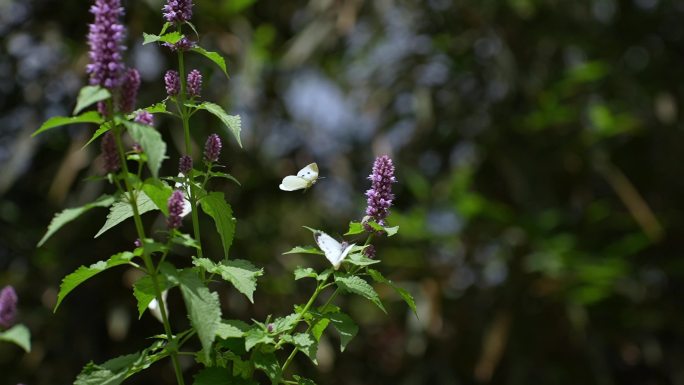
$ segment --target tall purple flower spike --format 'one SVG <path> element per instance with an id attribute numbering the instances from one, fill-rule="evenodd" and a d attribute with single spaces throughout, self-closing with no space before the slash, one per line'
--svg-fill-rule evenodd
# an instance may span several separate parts
<path id="1" fill-rule="evenodd" d="M 372 174 L 368 177 L 371 181 L 371 189 L 366 191 L 367 203 L 366 215 L 373 219 L 377 223 L 381 225 L 385 225 L 385 219 L 389 214 L 389 208 L 391 207 L 394 197 L 391 190 L 392 184 L 397 182 L 394 176 L 394 166 L 392 161 L 386 154 L 377 158 L 374 163 Z"/>
<path id="2" fill-rule="evenodd" d="M 193 167 L 193 161 L 191 157 L 187 155 L 184 155 L 180 157 L 179 162 L 179 172 L 185 175 L 189 175 L 189 174 Z"/>
<path id="3" fill-rule="evenodd" d="M 175 96 L 179 94 L 180 90 L 180 82 L 179 73 L 174 70 L 169 70 L 164 74 L 164 79 L 166 91 L 168 96 Z"/>
<path id="4" fill-rule="evenodd" d="M 125 69 L 122 52 L 126 49 L 122 43 L 125 37 L 126 29 L 118 20 L 125 14 L 120 0 L 95 0 L 94 4 L 89 10 L 94 16 L 94 22 L 89 25 L 88 39 L 90 63 L 86 66 L 86 71 L 90 76 L 90 85 L 98 85 L 110 89 L 119 87 L 122 81 L 121 77 Z"/>
<path id="5" fill-rule="evenodd" d="M 169 215 L 167 219 L 167 225 L 169 229 L 176 229 L 180 227 L 182 223 L 184 203 L 184 193 L 180 190 L 174 190 L 167 203 L 168 207 Z"/>
<path id="6" fill-rule="evenodd" d="M 101 150 L 104 161 L 104 168 L 106 173 L 112 173 L 118 171 L 120 167 L 120 161 L 116 143 L 114 136 L 110 130 L 103 137 L 101 143 Z"/>
<path id="7" fill-rule="evenodd" d="M 119 107 L 120 111 L 126 113 L 132 112 L 135 108 L 138 93 L 141 83 L 140 73 L 134 68 L 128 68 L 123 77 L 120 94 Z"/>
<path id="8" fill-rule="evenodd" d="M 163 7 L 164 17 L 167 22 L 176 23 L 182 23 L 188 21 L 192 18 L 192 10 L 193 4 L 192 0 L 168 0 L 166 5 Z"/>
<path id="9" fill-rule="evenodd" d="M 218 160 L 222 147 L 222 143 L 220 137 L 216 134 L 211 134 L 208 138 L 205 144 L 204 155 L 205 159 L 210 162 L 215 162 Z"/>
<path id="10" fill-rule="evenodd" d="M 187 86 L 188 94 L 192 97 L 199 97 L 201 92 L 202 82 L 202 77 L 201 72 L 195 69 L 190 71 L 187 77 Z"/>
<path id="11" fill-rule="evenodd" d="M 16 292 L 12 286 L 5 286 L 0 293 L 0 327 L 7 329 L 13 326 L 16 320 L 17 312 L 17 306 L 18 298 Z"/>

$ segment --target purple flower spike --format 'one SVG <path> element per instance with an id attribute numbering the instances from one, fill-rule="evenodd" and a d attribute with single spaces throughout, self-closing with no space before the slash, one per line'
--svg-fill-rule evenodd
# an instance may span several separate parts
<path id="1" fill-rule="evenodd" d="M 147 111 L 143 110 L 137 112 L 135 117 L 134 120 L 135 122 L 150 126 L 154 126 L 154 115 Z"/>
<path id="2" fill-rule="evenodd" d="M 209 162 L 215 162 L 218 160 L 222 147 L 222 143 L 220 137 L 216 134 L 211 134 L 208 138 L 205 144 L 204 157 Z"/>
<path id="3" fill-rule="evenodd" d="M 174 70 L 168 70 L 165 74 L 164 78 L 166 91 L 168 95 L 172 97 L 178 95 L 180 91 L 180 84 L 179 73 Z"/>
<path id="4" fill-rule="evenodd" d="M 389 214 L 389 208 L 391 207 L 394 196 L 391 190 L 391 185 L 397 181 L 394 175 L 394 166 L 392 160 L 386 155 L 376 158 L 373 168 L 372 173 L 369 177 L 371 181 L 371 189 L 367 190 L 366 194 L 368 207 L 367 205 L 366 214 L 377 223 L 381 225 L 385 225 L 385 219 Z"/>
<path id="5" fill-rule="evenodd" d="M 13 326 L 15 322 L 17 314 L 17 306 L 18 298 L 16 292 L 12 286 L 5 286 L 0 293 L 0 327 L 7 329 Z"/>
<path id="6" fill-rule="evenodd" d="M 376 250 L 374 246 L 375 245 L 369 244 L 363 249 L 362 254 L 368 258 L 373 259 L 375 258 L 376 254 Z"/>
<path id="7" fill-rule="evenodd" d="M 180 158 L 179 163 L 179 172 L 185 175 L 189 175 L 189 172 L 192 170 L 193 166 L 193 162 L 191 157 L 187 155 L 184 155 Z"/>
<path id="8" fill-rule="evenodd" d="M 168 0 L 166 5 L 163 7 L 164 17 L 167 22 L 176 23 L 182 23 L 188 21 L 192 18 L 192 10 L 193 4 L 192 0 Z"/>
<path id="9" fill-rule="evenodd" d="M 94 16 L 94 21 L 89 27 L 88 39 L 90 63 L 86 66 L 86 71 L 90 76 L 90 85 L 99 85 L 109 89 L 113 89 L 121 85 L 121 76 L 125 68 L 122 59 L 122 53 L 125 49 L 122 43 L 125 37 L 125 27 L 118 21 L 123 16 L 124 10 L 120 0 L 95 0 L 95 4 L 89 10 Z"/>
<path id="10" fill-rule="evenodd" d="M 115 139 L 111 131 L 109 131 L 103 136 L 101 144 L 101 150 L 104 161 L 104 168 L 106 173 L 112 173 L 118 171 L 120 167 L 120 161 L 118 153 Z"/>
<path id="11" fill-rule="evenodd" d="M 182 217 L 184 206 L 184 193 L 180 190 L 174 190 L 167 203 L 168 207 L 169 215 L 167 219 L 167 225 L 169 229 L 176 229 L 180 227 L 182 222 Z"/>
<path id="12" fill-rule="evenodd" d="M 192 70 L 187 76 L 187 84 L 188 94 L 192 97 L 199 97 L 201 92 L 202 82 L 202 77 L 201 73 L 197 70 Z"/>
<path id="13" fill-rule="evenodd" d="M 185 37 L 183 37 L 177 42 L 173 44 L 169 43 L 163 43 L 162 45 L 168 48 L 173 52 L 179 51 L 184 52 L 189 50 L 195 47 L 196 44 L 197 43 Z"/>
<path id="14" fill-rule="evenodd" d="M 120 111 L 126 113 L 132 112 L 134 110 L 138 93 L 140 87 L 141 81 L 140 75 L 137 69 L 129 68 L 126 72 L 122 82 L 119 105 Z"/>

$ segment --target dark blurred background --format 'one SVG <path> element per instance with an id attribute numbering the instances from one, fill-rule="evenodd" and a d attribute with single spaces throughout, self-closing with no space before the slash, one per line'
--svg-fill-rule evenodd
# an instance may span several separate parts
<path id="1" fill-rule="evenodd" d="M 390 153 L 397 166 L 396 204 L 389 222 L 402 227 L 399 236 L 379 242 L 380 270 L 415 294 L 419 319 L 391 292 L 379 288 L 389 311 L 387 317 L 362 299 L 346 298 L 340 302 L 361 325 L 359 337 L 340 355 L 334 333 L 321 342 L 319 368 L 302 355 L 295 362 L 296 370 L 322 384 L 684 384 L 684 167 L 684 126 L 681 114 L 684 85 L 684 0 L 425 0 L 313 0 L 307 1 L 195 0 L 195 18 L 204 48 L 221 52 L 229 61 L 229 82 L 209 61 L 190 55 L 190 65 L 205 74 L 204 97 L 242 115 L 244 150 L 225 132 L 222 160 L 243 185 L 215 184 L 213 188 L 225 191 L 239 221 L 232 254 L 266 268 L 252 304 L 229 287 L 219 285 L 225 317 L 249 320 L 290 313 L 292 304 L 305 301 L 313 288 L 306 282 L 292 282 L 292 271 L 297 264 L 325 268 L 324 259 L 280 254 L 296 245 L 313 243 L 303 224 L 342 235 L 349 220 L 362 218 L 373 156 Z M 70 114 L 79 88 L 86 83 L 88 1 L 0 0 L 0 285 L 14 284 L 20 296 L 21 319 L 33 332 L 33 351 L 26 356 L 14 346 L 0 344 L 0 384 L 69 384 L 88 360 L 100 361 L 142 349 L 162 327 L 147 313 L 138 322 L 131 286 L 137 275 L 123 268 L 100 275 L 69 295 L 56 315 L 51 313 L 62 276 L 121 250 L 130 250 L 135 236 L 130 222 L 93 240 L 107 212 L 94 210 L 62 230 L 42 248 L 34 248 L 55 212 L 93 200 L 112 186 L 85 178 L 101 174 L 97 144 L 80 151 L 95 127 L 72 126 L 29 137 L 47 117 Z M 130 64 L 140 68 L 144 81 L 138 105 L 145 106 L 163 98 L 163 72 L 175 65 L 175 58 L 163 48 L 141 44 L 141 33 L 160 31 L 162 0 L 126 1 Z M 315 160 L 326 178 L 305 194 L 278 191 L 280 179 Z M 159 117 L 156 124 L 170 146 L 164 172 L 174 175 L 183 137 L 178 122 Z M 166 360 L 127 384 L 175 384 Z M 193 137 L 201 144 L 209 133 L 222 130 L 218 122 L 205 114 L 193 118 Z M 187 323 L 177 291 L 170 294 L 172 320 L 178 329 Z M 218 242 L 208 221 L 204 238 L 216 254 Z M 149 228 L 163 224 L 157 214 L 145 214 Z M 186 265 L 187 255 L 172 260 Z"/>

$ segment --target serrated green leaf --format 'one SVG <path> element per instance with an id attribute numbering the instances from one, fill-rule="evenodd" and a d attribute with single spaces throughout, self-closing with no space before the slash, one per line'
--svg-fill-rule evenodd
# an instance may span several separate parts
<path id="1" fill-rule="evenodd" d="M 368 269 L 368 273 L 375 282 L 386 284 L 393 288 L 398 295 L 402 298 L 411 309 L 417 317 L 417 311 L 415 301 L 409 292 L 395 284 L 390 280 L 384 277 L 379 271 L 372 269 Z"/>
<path id="2" fill-rule="evenodd" d="M 242 321 L 238 320 L 222 320 L 217 329 L 217 337 L 224 339 L 233 338 L 242 338 L 249 329 L 249 325 Z"/>
<path id="3" fill-rule="evenodd" d="M 245 349 L 248 351 L 258 344 L 273 344 L 274 340 L 263 328 L 259 327 L 253 327 L 245 333 Z"/>
<path id="4" fill-rule="evenodd" d="M 224 59 L 221 55 L 216 52 L 206 51 L 203 47 L 196 46 L 190 50 L 202 55 L 210 60 L 216 64 L 222 71 L 226 77 L 230 77 L 227 72 L 226 64 Z"/>
<path id="5" fill-rule="evenodd" d="M 111 93 L 106 89 L 99 86 L 84 86 L 80 91 L 77 100 L 76 106 L 73 112 L 74 116 L 75 115 L 79 114 L 82 110 L 98 102 L 111 98 Z"/>
<path id="6" fill-rule="evenodd" d="M 340 289 L 359 295 L 369 300 L 378 306 L 382 311 L 386 313 L 386 311 L 376 291 L 364 280 L 357 276 L 339 273 L 341 274 L 335 274 L 335 282 Z"/>
<path id="7" fill-rule="evenodd" d="M 206 258 L 197 258 L 193 260 L 193 264 L 202 268 L 211 273 L 218 274 L 225 280 L 231 283 L 235 288 L 246 296 L 253 304 L 253 294 L 256 289 L 257 282 L 257 278 L 263 274 L 263 270 L 256 267 L 248 261 L 239 259 L 233 260 L 224 260 L 219 263 L 216 263 Z"/>
<path id="8" fill-rule="evenodd" d="M 150 347 L 141 352 L 112 359 L 100 365 L 91 362 L 85 366 L 75 381 L 73 385 L 119 385 L 127 378 L 149 367 L 156 362 L 168 355 L 163 348 L 163 342 L 157 341 Z"/>
<path id="9" fill-rule="evenodd" d="M 26 352 L 29 353 L 31 349 L 30 332 L 26 326 L 22 324 L 18 324 L 3 332 L 0 332 L 0 341 L 3 341 L 15 344 L 21 348 Z"/>
<path id="10" fill-rule="evenodd" d="M 145 108 L 143 109 L 146 111 L 153 114 L 160 113 L 166 113 L 167 111 L 166 101 L 162 101 L 152 105 Z"/>
<path id="11" fill-rule="evenodd" d="M 159 210 L 163 212 L 165 216 L 168 216 L 168 200 L 174 191 L 171 187 L 160 181 L 158 179 L 150 178 L 145 183 L 142 188 L 143 192 L 149 197 Z"/>
<path id="12" fill-rule="evenodd" d="M 233 218 L 232 207 L 225 201 L 223 192 L 212 192 L 200 200 L 200 205 L 203 211 L 213 219 L 215 224 L 216 229 L 220 236 L 224 253 L 224 258 L 228 258 L 229 250 L 232 244 L 235 231 L 235 219 Z"/>
<path id="13" fill-rule="evenodd" d="M 158 178 L 158 172 L 165 157 L 166 151 L 166 145 L 162 138 L 161 134 L 153 127 L 148 125 L 133 122 L 126 120 L 122 120 L 121 122 L 127 129 L 132 138 L 141 146 L 148 159 L 148 167 L 153 177 Z"/>
<path id="14" fill-rule="evenodd" d="M 43 245 L 51 236 L 63 226 L 79 217 L 81 215 L 93 208 L 100 207 L 108 207 L 114 203 L 115 199 L 113 196 L 103 195 L 93 202 L 89 203 L 84 206 L 66 209 L 54 216 L 48 227 L 48 229 L 37 245 L 39 247 Z"/>
<path id="15" fill-rule="evenodd" d="M 218 294 L 210 291 L 193 270 L 183 270 L 178 277 L 180 284 L 181 291 L 191 323 L 197 332 L 206 360 L 210 359 L 211 351 L 211 347 L 216 337 L 218 327 L 221 321 L 221 311 Z"/>
<path id="16" fill-rule="evenodd" d="M 62 281 L 58 295 L 57 302 L 55 306 L 54 311 L 58 308 L 65 296 L 82 283 L 94 276 L 108 269 L 129 263 L 136 255 L 127 251 L 113 255 L 106 261 L 100 261 L 87 267 L 82 266 L 72 273 L 66 276 Z"/>
<path id="17" fill-rule="evenodd" d="M 226 113 L 224 109 L 220 106 L 216 104 L 208 102 L 205 102 L 201 104 L 196 106 L 197 109 L 202 109 L 207 111 L 219 118 L 226 127 L 228 127 L 231 132 L 236 139 L 241 148 L 242 146 L 240 135 L 241 131 L 241 119 L 239 115 L 230 115 Z"/>
<path id="18" fill-rule="evenodd" d="M 363 233 L 365 230 L 363 227 L 362 223 L 358 222 L 350 222 L 349 224 L 349 228 L 348 232 L 344 234 L 345 236 L 352 235 Z"/>
<path id="19" fill-rule="evenodd" d="M 32 134 L 32 138 L 33 137 L 41 133 L 53 128 L 72 124 L 85 123 L 91 123 L 100 124 L 102 123 L 102 119 L 99 113 L 95 111 L 89 111 L 77 116 L 71 117 L 56 116 L 49 119 L 41 125 L 41 127 Z"/>
<path id="20" fill-rule="evenodd" d="M 103 226 L 93 238 L 97 238 L 105 232 L 127 219 L 133 217 L 133 210 L 130 203 L 125 200 L 120 200 L 112 205 L 106 221 Z M 141 215 L 147 212 L 158 209 L 157 207 L 151 199 L 143 192 L 139 192 L 137 199 L 138 213 Z"/>
<path id="21" fill-rule="evenodd" d="M 191 236 L 187 234 L 182 233 L 175 231 L 171 241 L 176 244 L 186 247 L 197 249 L 201 248 L 200 244 Z"/>
<path id="22" fill-rule="evenodd" d="M 297 375 L 293 375 L 293 379 L 297 382 L 297 385 L 316 385 L 316 383 L 315 382 L 311 380 Z"/>
<path id="23" fill-rule="evenodd" d="M 100 126 L 93 134 L 87 143 L 82 146 L 81 150 L 85 149 L 89 145 L 98 138 L 107 132 L 111 130 L 112 127 L 110 122 L 105 122 L 100 125 Z"/>
<path id="24" fill-rule="evenodd" d="M 277 359 L 273 352 L 268 352 L 268 353 L 258 350 L 253 354 L 252 359 L 255 368 L 264 372 L 269 378 L 274 385 L 279 383 L 282 375 L 281 368 Z"/>
<path id="25" fill-rule="evenodd" d="M 174 44 L 181 40 L 183 36 L 180 32 L 174 31 L 175 32 L 166 33 L 161 35 L 157 35 L 144 33 L 143 34 L 144 39 L 143 44 L 144 45 L 156 42 L 160 42 L 165 43 Z"/>
<path id="26" fill-rule="evenodd" d="M 358 266 L 367 266 L 379 263 L 382 261 L 375 259 L 371 259 L 367 257 L 360 253 L 351 253 L 345 260 L 345 262 L 347 262 L 353 265 Z"/>
<path id="27" fill-rule="evenodd" d="M 307 332 L 308 333 L 299 333 L 292 336 L 292 341 L 297 348 L 301 351 L 305 353 L 314 364 L 317 364 L 316 355 L 318 347 L 317 341 L 311 334 Z"/>
<path id="28" fill-rule="evenodd" d="M 219 172 L 215 172 L 213 171 L 209 173 L 209 177 L 212 178 L 224 178 L 230 180 L 234 182 L 239 186 L 241 186 L 241 184 L 236 178 L 231 175 L 227 173 Z"/>
<path id="29" fill-rule="evenodd" d="M 259 383 L 252 380 L 239 377 L 234 377 L 228 368 L 208 367 L 201 370 L 194 378 L 193 385 L 259 385 Z"/>
<path id="30" fill-rule="evenodd" d="M 325 315 L 330 321 L 333 327 L 337 330 L 340 335 L 340 347 L 342 353 L 350 341 L 355 337 L 358 332 L 358 327 L 354 321 L 347 314 L 340 312 L 335 313 L 326 313 Z"/>
<path id="31" fill-rule="evenodd" d="M 274 334 L 278 334 L 284 332 L 286 332 L 292 329 L 296 326 L 300 319 L 299 314 L 290 314 L 289 316 L 283 317 L 278 318 L 272 322 L 272 330 L 270 333 Z"/>
<path id="32" fill-rule="evenodd" d="M 390 237 L 397 234 L 399 230 L 399 226 L 395 226 L 393 227 L 383 227 L 384 231 L 386 232 L 388 237 Z"/>
<path id="33" fill-rule="evenodd" d="M 312 336 L 317 340 L 315 341 L 319 341 L 324 331 L 330 323 L 330 320 L 326 318 L 321 318 L 312 325 L 311 330 Z"/>
<path id="34" fill-rule="evenodd" d="M 155 291 L 151 276 L 147 275 L 135 282 L 133 286 L 134 290 L 134 296 L 137 301 L 137 306 L 139 314 L 139 319 L 140 319 L 148 307 L 151 301 L 155 299 Z M 158 283 L 160 291 L 168 290 L 175 286 L 163 275 L 158 275 Z"/>
<path id="35" fill-rule="evenodd" d="M 322 251 L 315 247 L 311 246 L 298 246 L 288 251 L 283 253 L 284 254 L 293 254 L 297 253 L 306 254 L 310 254 L 325 255 Z"/>
<path id="36" fill-rule="evenodd" d="M 304 278 L 312 278 L 317 279 L 318 275 L 315 270 L 309 267 L 306 268 L 298 267 L 294 270 L 295 280 L 298 280 Z"/>

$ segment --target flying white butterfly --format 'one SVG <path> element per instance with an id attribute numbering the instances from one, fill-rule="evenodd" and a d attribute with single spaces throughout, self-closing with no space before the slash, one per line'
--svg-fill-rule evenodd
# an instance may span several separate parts
<path id="1" fill-rule="evenodd" d="M 329 262 L 333 265 L 334 269 L 337 270 L 346 256 L 350 253 L 355 244 L 348 244 L 345 242 L 341 243 L 322 231 L 315 231 L 314 236 L 315 240 L 319 247 L 324 253 Z"/>
<path id="2" fill-rule="evenodd" d="M 296 176 L 292 175 L 287 176 L 284 178 L 279 186 L 280 189 L 286 191 L 293 191 L 301 189 L 307 189 L 314 185 L 318 179 L 319 171 L 318 167 L 316 163 L 311 163 L 299 171 Z"/>

